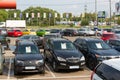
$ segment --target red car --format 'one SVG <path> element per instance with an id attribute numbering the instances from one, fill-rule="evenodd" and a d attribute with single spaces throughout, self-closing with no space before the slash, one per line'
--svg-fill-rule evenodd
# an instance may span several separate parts
<path id="1" fill-rule="evenodd" d="M 101 37 L 102 40 L 106 41 L 110 39 L 116 39 L 117 38 L 115 34 L 116 33 L 110 32 L 103 32 L 102 36 Z"/>
<path id="2" fill-rule="evenodd" d="M 23 35 L 22 34 L 21 30 L 13 29 L 15 30 L 8 30 L 8 36 L 18 37 Z"/>

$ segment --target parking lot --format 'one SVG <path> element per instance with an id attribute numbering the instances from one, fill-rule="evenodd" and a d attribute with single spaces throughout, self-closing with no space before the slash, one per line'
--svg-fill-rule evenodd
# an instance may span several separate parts
<path id="1" fill-rule="evenodd" d="M 15 55 L 11 53 L 13 52 L 15 48 L 14 43 L 15 45 L 15 39 L 17 38 L 12 38 L 14 37 L 10 38 L 11 40 L 10 46 L 10 50 L 6 50 L 5 53 L 5 61 L 3 75 L 0 75 L 0 79 L 3 80 L 39 80 L 37 79 L 42 80 L 68 80 L 66 79 L 73 80 L 90 80 L 90 76 L 92 72 L 93 71 L 89 70 L 86 66 L 84 66 L 84 70 L 62 70 L 58 72 L 54 72 L 51 67 L 49 63 L 46 63 L 45 66 L 45 74 L 41 74 L 36 72 L 28 73 L 22 73 L 16 76 L 14 74 L 14 65 L 13 67 L 14 61 L 13 62 L 14 56 Z M 75 41 L 73 40 L 77 37 L 65 37 L 71 40 L 71 41 Z M 42 49 L 39 51 L 43 51 Z"/>

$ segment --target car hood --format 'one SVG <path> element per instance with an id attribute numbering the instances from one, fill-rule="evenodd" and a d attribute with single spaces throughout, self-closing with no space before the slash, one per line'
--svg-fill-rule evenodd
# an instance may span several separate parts
<path id="1" fill-rule="evenodd" d="M 43 59 L 42 55 L 38 54 L 16 54 L 15 59 L 24 61 L 27 60 L 39 60 Z"/>
<path id="2" fill-rule="evenodd" d="M 56 55 L 57 56 L 64 58 L 77 57 L 82 57 L 83 56 L 82 53 L 76 50 L 55 50 L 54 52 Z"/>
<path id="3" fill-rule="evenodd" d="M 117 51 L 113 49 L 109 49 L 105 50 L 94 50 L 94 54 L 95 53 L 102 56 L 116 56 L 120 55 L 120 52 Z"/>

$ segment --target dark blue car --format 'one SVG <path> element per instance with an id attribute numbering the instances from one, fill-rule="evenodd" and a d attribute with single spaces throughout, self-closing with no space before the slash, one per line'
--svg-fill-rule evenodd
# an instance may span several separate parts
<path id="1" fill-rule="evenodd" d="M 96 66 L 97 64 L 104 60 L 112 59 L 115 58 L 119 58 L 120 54 L 120 52 L 119 52 L 116 50 L 112 48 L 106 43 L 102 40 L 101 39 L 89 38 L 77 38 L 74 42 L 74 43 L 78 49 L 82 52 L 85 57 L 87 67 L 88 66 L 92 71 Z"/>

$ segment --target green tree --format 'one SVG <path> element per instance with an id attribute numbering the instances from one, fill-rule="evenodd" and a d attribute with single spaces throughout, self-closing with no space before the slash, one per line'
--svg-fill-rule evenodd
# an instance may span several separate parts
<path id="1" fill-rule="evenodd" d="M 89 20 L 86 19 L 82 19 L 81 24 L 81 26 L 84 26 L 89 25 Z"/>
<path id="2" fill-rule="evenodd" d="M 6 20 L 8 16 L 8 14 L 6 10 L 0 10 L 0 22 L 5 21 L 6 21 Z"/>

